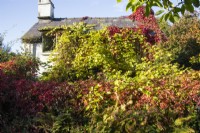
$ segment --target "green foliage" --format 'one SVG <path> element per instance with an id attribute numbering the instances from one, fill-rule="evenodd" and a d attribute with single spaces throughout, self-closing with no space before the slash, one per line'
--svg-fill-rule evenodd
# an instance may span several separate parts
<path id="1" fill-rule="evenodd" d="M 0 48 L 0 62 L 5 62 L 9 60 L 15 56 L 17 54 L 10 52 L 9 52 L 5 50 Z"/>
<path id="2" fill-rule="evenodd" d="M 190 62 L 192 65 L 196 64 L 200 64 L 200 53 L 199 55 L 193 56 L 190 58 Z"/>
<path id="3" fill-rule="evenodd" d="M 178 65 L 176 64 L 171 64 L 171 62 L 173 59 L 173 57 L 171 53 L 165 48 L 161 45 L 157 46 L 155 46 L 148 48 L 148 50 L 151 54 L 151 58 L 150 59 L 146 58 L 146 57 L 142 59 L 143 61 L 142 63 L 138 63 L 136 67 L 137 72 L 135 78 L 137 82 L 142 82 L 147 85 L 151 85 L 151 81 L 155 79 L 161 79 L 164 77 L 171 77 L 172 79 L 182 73 L 183 71 L 180 70 Z"/>
<path id="4" fill-rule="evenodd" d="M 15 53 L 11 52 L 10 51 L 10 47 L 9 46 L 5 46 L 3 43 L 4 37 L 5 37 L 5 33 L 1 34 L 0 32 L 0 63 L 3 62 L 5 62 L 12 58 L 14 55 L 15 57 Z"/>
<path id="5" fill-rule="evenodd" d="M 200 23 L 199 19 L 195 16 L 191 15 L 186 15 L 185 17 L 181 18 L 179 22 L 174 24 L 169 31 L 170 37 L 169 35 L 168 42 L 164 45 L 167 45 L 171 50 L 171 52 L 174 56 L 175 54 L 175 62 L 177 62 L 181 65 L 187 67 L 191 67 L 198 70 L 200 68 L 200 64 L 198 62 L 198 56 L 200 53 Z"/>
<path id="6" fill-rule="evenodd" d="M 128 71 L 134 74 L 134 68 L 136 63 L 140 61 L 141 55 L 142 57 L 141 44 L 145 43 L 144 38 L 140 33 L 134 32 L 127 29 L 128 30 L 125 29 L 122 34 L 115 34 L 114 36 L 110 37 L 109 37 L 108 33 L 106 33 L 102 34 L 102 33 L 95 35 L 95 33 L 93 33 L 93 37 L 97 38 L 94 41 L 91 37 L 91 44 L 90 41 L 84 41 L 88 43 L 82 45 L 84 46 L 79 50 L 73 63 L 75 68 L 79 70 L 83 71 L 87 69 L 92 69 L 97 68 L 98 71 L 103 72 L 105 73 L 103 74 L 120 71 L 123 73 L 128 72 Z M 100 40 L 104 40 L 103 42 Z M 86 74 L 86 72 L 83 73 Z M 106 31 L 101 31 L 104 32 Z"/>
<path id="7" fill-rule="evenodd" d="M 38 130 L 42 131 L 43 132 L 60 133 L 65 133 L 67 132 L 74 133 L 86 131 L 85 127 L 79 123 L 81 121 L 80 119 L 86 119 L 84 118 L 78 118 L 75 116 L 80 116 L 72 112 L 73 110 L 68 109 L 64 112 L 59 112 L 59 115 L 57 115 L 54 113 L 38 113 L 37 117 L 35 117 L 34 122 L 36 123 Z M 82 120 L 83 121 L 85 120 Z"/>
<path id="8" fill-rule="evenodd" d="M 194 133 L 196 132 L 192 129 L 187 127 L 183 128 L 176 128 L 174 132 L 175 133 Z"/>
<path id="9" fill-rule="evenodd" d="M 83 96 L 86 102 L 86 110 L 89 111 L 89 115 L 91 118 L 89 130 L 91 132 L 160 132 L 197 131 L 198 129 L 199 122 L 194 104 L 199 101 L 197 97 L 196 102 L 193 98 L 197 96 L 199 93 L 200 78 L 198 72 L 186 70 L 180 70 L 177 64 L 173 64 L 169 63 L 173 60 L 172 56 L 166 48 L 161 45 L 146 48 L 151 56 L 151 58 L 142 58 L 142 62 L 136 65 L 136 75 L 134 78 L 124 77 L 121 75 L 114 81 L 110 81 L 111 87 L 98 85 L 91 88 L 87 95 Z M 177 124 L 181 119 L 181 123 Z"/>
<path id="10" fill-rule="evenodd" d="M 182 0 L 177 1 L 177 5 L 174 5 L 172 0 L 162 0 L 164 1 L 156 0 L 129 0 L 126 8 L 127 10 L 130 9 L 134 12 L 136 11 L 138 7 L 145 5 L 146 11 L 146 13 L 147 17 L 150 13 L 152 7 L 155 6 L 161 8 L 161 10 L 160 10 L 155 14 L 160 15 L 162 14 L 161 19 L 166 21 L 169 20 L 173 23 L 179 19 L 180 17 L 179 13 L 181 13 L 183 16 L 185 12 L 188 11 L 192 13 L 194 12 L 194 8 L 198 8 L 200 5 L 200 1 L 198 0 L 186 0 L 182 1 Z M 117 0 L 117 2 L 121 2 L 123 0 Z"/>
<path id="11" fill-rule="evenodd" d="M 174 133 L 195 133 L 195 130 L 191 129 L 193 128 L 188 127 L 189 123 L 192 123 L 193 120 L 194 122 L 197 116 L 189 116 L 184 118 L 179 118 L 175 120 L 175 128 Z"/>
<path id="12" fill-rule="evenodd" d="M 74 110 L 69 111 L 71 110 L 69 110 L 64 113 L 60 115 L 56 118 L 56 120 L 53 125 L 52 132 L 53 133 L 61 133 L 70 132 L 74 133 L 86 131 L 86 130 L 82 124 L 81 126 L 79 122 L 82 121 L 80 120 L 79 119 L 86 119 L 84 118 L 77 118 L 72 116 L 76 115 L 77 116 L 75 113 L 74 115 L 72 111 Z M 85 120 L 82 120 L 83 121 Z"/>
<path id="13" fill-rule="evenodd" d="M 198 47 L 192 47 L 189 50 L 187 46 L 198 46 L 199 39 L 198 20 L 193 18 L 185 18 L 182 22 L 175 24 L 171 29 L 167 24 L 163 24 L 163 28 L 169 37 L 167 42 L 163 44 L 150 45 L 146 42 L 146 38 L 140 32 L 129 29 L 118 29 L 113 35 L 105 29 L 97 31 L 83 24 L 79 24 L 64 28 L 58 40 L 58 44 L 54 53 L 52 56 L 52 60 L 55 65 L 47 77 L 58 81 L 67 80 L 75 81 L 74 89 L 81 91 L 74 98 L 74 103 L 78 102 L 80 105 L 81 115 L 74 117 L 74 107 L 57 115 L 51 128 L 51 132 L 76 132 L 128 132 L 193 132 L 199 130 L 199 119 L 197 114 L 196 107 L 199 103 L 199 96 L 200 78 L 199 71 L 195 71 L 188 68 L 180 67 L 182 65 L 179 61 L 179 56 L 186 52 L 188 56 L 183 56 L 183 59 L 193 63 L 198 62 L 198 55 L 194 54 L 199 52 Z M 190 43 L 191 34 L 194 39 L 196 43 Z M 85 123 L 84 121 L 79 122 L 76 118 L 86 119 Z M 197 31 L 194 35 L 191 31 Z M 181 26 L 184 21 L 185 27 Z M 81 78 L 83 81 L 76 81 Z M 54 30 L 49 33 L 53 34 Z"/>
<path id="14" fill-rule="evenodd" d="M 169 28 L 166 23 L 162 24 L 165 32 L 169 37 L 167 43 L 147 43 L 147 38 L 143 35 L 141 30 L 129 28 L 122 28 L 110 27 L 111 30 L 105 29 L 96 31 L 93 26 L 89 26 L 82 23 L 64 27 L 52 29 L 48 34 L 52 36 L 56 34 L 58 38 L 54 51 L 51 56 L 53 67 L 47 74 L 42 77 L 45 81 L 36 81 L 34 77 L 38 67 L 37 60 L 25 55 L 19 55 L 12 57 L 6 57 L 0 64 L 0 132 L 30 132 L 34 133 L 43 132 L 61 133 L 70 132 L 98 132 L 104 132 L 108 133 L 119 132 L 128 133 L 135 132 L 137 133 L 156 132 L 198 132 L 200 129 L 200 121 L 199 110 L 196 109 L 200 107 L 200 74 L 198 69 L 185 68 L 180 66 L 185 66 L 189 63 L 192 68 L 199 68 L 199 20 L 194 17 L 188 16 L 180 19 L 183 20 Z M 166 29 L 167 26 L 170 30 Z"/>
<path id="15" fill-rule="evenodd" d="M 73 74 L 72 63 L 76 55 L 78 48 L 82 46 L 85 40 L 84 39 L 88 37 L 90 33 L 89 34 L 89 29 L 93 28 L 91 27 L 93 26 L 86 26 L 82 23 L 83 24 L 68 26 L 70 27 L 62 27 L 65 29 L 64 31 L 58 39 L 54 52 L 52 55 L 52 60 L 54 63 L 54 65 L 53 72 L 51 73 L 46 77 L 43 78 L 48 79 L 50 78 L 62 80 L 66 79 L 66 77 L 71 80 L 75 78 L 76 77 L 76 73 Z M 54 34 L 56 30 L 52 30 L 49 34 Z M 56 56 L 53 55 L 55 54 Z"/>
<path id="16" fill-rule="evenodd" d="M 6 32 L 2 32 L 4 33 L 0 33 L 0 51 L 9 52 L 11 51 L 11 46 L 13 42 L 8 42 L 10 43 L 6 44 L 3 42 L 6 35 Z"/>
<path id="17" fill-rule="evenodd" d="M 169 23 L 166 21 L 161 21 L 158 17 L 159 26 L 161 30 L 166 36 L 167 37 L 169 37 L 170 33 L 169 32 L 171 27 Z"/>
<path id="18" fill-rule="evenodd" d="M 185 118 L 179 118 L 175 120 L 175 126 L 182 126 L 184 122 L 187 122 L 193 118 L 190 116 L 189 116 Z"/>
<path id="19" fill-rule="evenodd" d="M 16 55 L 11 53 L 5 53 L 3 54 L 4 58 L 4 63 L 3 61 L 0 65 L 3 69 L 2 69 L 6 74 L 15 76 L 19 78 L 23 78 L 22 77 L 29 79 L 35 79 L 36 77 L 36 72 L 38 71 L 40 62 L 39 61 L 39 60 L 35 58 L 30 55 L 26 54 L 20 54 Z M 7 60 L 9 61 L 6 61 Z"/>
<path id="20" fill-rule="evenodd" d="M 121 33 L 117 33 L 112 36 L 111 37 L 109 33 L 106 29 L 95 31 L 91 26 L 87 26 L 82 23 L 71 26 L 66 27 L 58 39 L 56 47 L 52 55 L 52 61 L 54 65 L 52 70 L 47 77 L 42 77 L 45 79 L 64 80 L 68 79 L 66 80 L 86 79 L 90 77 L 97 78 L 99 73 L 103 73 L 105 75 L 118 72 L 124 73 L 128 72 L 134 76 L 136 63 L 140 62 L 141 57 L 145 54 L 142 51 L 142 46 L 146 44 L 145 38 L 140 31 L 136 31 L 126 28 L 120 30 Z"/>

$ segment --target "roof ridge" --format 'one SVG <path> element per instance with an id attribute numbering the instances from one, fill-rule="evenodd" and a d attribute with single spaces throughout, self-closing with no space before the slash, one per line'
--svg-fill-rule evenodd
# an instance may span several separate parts
<path id="1" fill-rule="evenodd" d="M 67 18 L 69 17 L 63 18 L 55 18 L 52 20 L 56 20 L 69 19 L 81 19 L 86 17 L 89 18 L 93 18 L 91 19 L 95 18 L 93 19 L 98 18 L 106 19 L 104 18 L 108 19 L 112 19 L 121 18 L 119 19 L 124 18 L 125 20 L 125 17 L 124 16 L 114 17 L 92 17 L 88 16 L 84 16 L 82 17 L 71 17 Z"/>
<path id="2" fill-rule="evenodd" d="M 22 38 L 22 40 L 27 40 L 25 39 L 32 40 L 36 39 L 38 42 L 41 41 L 41 31 L 37 30 L 40 28 L 47 27 L 54 27 L 62 25 L 71 25 L 74 23 L 84 22 L 88 24 L 94 24 L 96 25 L 95 28 L 97 30 L 101 29 L 105 26 L 110 26 L 127 27 L 135 27 L 137 24 L 128 18 L 124 17 L 90 17 L 84 16 L 86 17 L 82 17 L 66 18 L 54 18 L 53 20 L 45 22 L 38 22 L 31 27 L 24 35 Z"/>

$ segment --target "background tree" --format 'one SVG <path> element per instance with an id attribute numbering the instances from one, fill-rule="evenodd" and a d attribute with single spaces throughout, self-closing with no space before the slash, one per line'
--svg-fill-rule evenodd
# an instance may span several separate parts
<path id="1" fill-rule="evenodd" d="M 3 62 L 7 61 L 13 57 L 14 55 L 15 57 L 15 53 L 13 52 L 11 52 L 11 47 L 7 44 L 5 44 L 3 43 L 4 39 L 5 33 L 0 33 L 0 63 Z"/>
<path id="2" fill-rule="evenodd" d="M 0 49 L 3 45 L 3 39 L 4 39 L 2 34 L 0 32 Z"/>

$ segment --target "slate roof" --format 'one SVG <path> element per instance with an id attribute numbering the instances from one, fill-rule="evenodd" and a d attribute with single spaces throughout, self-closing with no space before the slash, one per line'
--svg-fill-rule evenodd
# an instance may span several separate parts
<path id="1" fill-rule="evenodd" d="M 80 18 L 55 18 L 52 20 L 44 22 L 40 21 L 35 24 L 22 36 L 22 40 L 23 42 L 36 43 L 41 42 L 42 34 L 42 33 L 39 29 L 51 27 L 58 27 L 64 25 L 71 25 L 74 23 L 83 22 L 87 24 L 93 24 L 95 25 L 95 29 L 100 29 L 105 26 L 110 26 L 127 27 L 134 27 L 136 26 L 136 22 L 134 22 L 127 18 L 123 17 L 115 17 L 99 18 L 84 17 Z"/>

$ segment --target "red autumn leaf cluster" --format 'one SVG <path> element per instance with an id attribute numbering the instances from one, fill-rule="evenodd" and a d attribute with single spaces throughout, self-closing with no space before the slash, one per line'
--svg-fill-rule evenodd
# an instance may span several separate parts
<path id="1" fill-rule="evenodd" d="M 134 28 L 121 28 L 114 26 L 109 26 L 108 29 L 110 36 L 112 36 L 117 33 L 122 33 L 123 29 L 127 29 L 135 31 L 141 31 L 142 34 L 146 37 L 146 41 L 152 45 L 158 42 L 166 41 L 167 39 L 163 32 L 162 32 L 154 15 L 154 13 L 152 9 L 149 16 L 146 16 L 145 13 L 145 8 L 144 6 L 140 6 L 133 14 L 123 18 L 128 18 L 132 20 L 132 21 L 136 21 L 137 26 Z"/>

